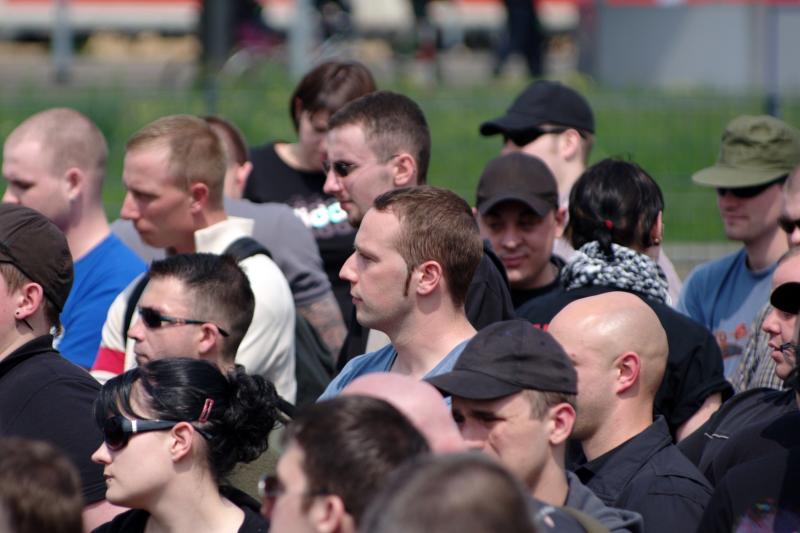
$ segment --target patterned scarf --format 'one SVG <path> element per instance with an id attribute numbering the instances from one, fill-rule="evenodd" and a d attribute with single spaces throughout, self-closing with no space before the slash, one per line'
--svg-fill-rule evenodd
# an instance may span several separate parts
<path id="1" fill-rule="evenodd" d="M 572 259 L 561 271 L 561 281 L 566 290 L 589 286 L 610 286 L 639 293 L 665 304 L 670 304 L 667 280 L 663 270 L 652 259 L 631 249 L 612 243 L 611 247 L 613 255 L 611 259 L 601 250 L 598 241 L 592 241 L 581 247 Z"/>

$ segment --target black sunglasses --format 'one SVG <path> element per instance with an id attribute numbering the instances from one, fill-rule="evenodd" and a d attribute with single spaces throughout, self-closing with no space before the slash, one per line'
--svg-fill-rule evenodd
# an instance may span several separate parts
<path id="1" fill-rule="evenodd" d="M 512 132 L 504 132 L 503 135 L 504 142 L 511 141 L 515 146 L 522 147 L 531 143 L 541 136 L 549 134 L 559 134 L 573 128 L 561 127 L 556 128 L 551 128 L 543 129 L 537 128 L 528 130 Z"/>
<path id="2" fill-rule="evenodd" d="M 143 420 L 131 420 L 118 415 L 105 419 L 102 429 L 105 443 L 109 449 L 116 451 L 122 449 L 127 445 L 131 435 L 138 433 L 170 429 L 181 421 Z"/>
<path id="3" fill-rule="evenodd" d="M 783 183 L 789 175 L 779 176 L 778 178 L 766 183 L 758 185 L 745 187 L 720 187 L 716 189 L 719 196 L 723 196 L 727 193 L 731 193 L 734 197 L 742 199 L 752 198 L 757 196 L 770 187 L 776 184 Z"/>
<path id="4" fill-rule="evenodd" d="M 800 228 L 800 219 L 789 219 L 791 218 L 781 216 L 778 220 L 778 223 L 780 227 L 785 233 L 790 234 L 794 232 L 794 230 Z"/>
<path id="5" fill-rule="evenodd" d="M 145 326 L 151 329 L 158 329 L 165 323 L 184 325 L 200 325 L 212 322 L 199 320 L 179 318 L 161 314 L 160 312 L 152 308 L 140 306 L 138 309 L 140 316 Z M 215 324 L 221 335 L 225 337 L 229 336 L 228 332 L 218 325 Z"/>
<path id="6" fill-rule="evenodd" d="M 326 174 L 332 169 L 337 176 L 341 178 L 347 177 L 352 171 L 359 167 L 357 164 L 339 160 L 334 161 L 324 160 L 322 163 L 323 169 Z"/>

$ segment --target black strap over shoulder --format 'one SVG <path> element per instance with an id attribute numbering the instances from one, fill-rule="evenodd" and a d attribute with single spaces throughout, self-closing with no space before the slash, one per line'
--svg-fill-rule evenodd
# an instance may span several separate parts
<path id="1" fill-rule="evenodd" d="M 124 318 L 122 325 L 123 329 L 122 334 L 124 347 L 126 345 L 128 337 L 128 330 L 131 324 L 132 318 L 139 300 L 143 292 L 149 281 L 149 273 L 146 272 L 138 281 L 130 295 L 127 302 Z"/>
<path id="2" fill-rule="evenodd" d="M 261 254 L 265 255 L 271 259 L 272 256 L 269 250 L 256 240 L 250 237 L 245 236 L 238 239 L 232 243 L 224 250 L 223 254 L 233 256 L 236 260 L 238 262 L 255 255 Z"/>

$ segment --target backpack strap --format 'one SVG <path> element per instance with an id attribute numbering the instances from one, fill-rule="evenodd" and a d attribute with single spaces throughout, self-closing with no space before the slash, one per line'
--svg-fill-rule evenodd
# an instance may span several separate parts
<path id="1" fill-rule="evenodd" d="M 239 262 L 254 255 L 262 254 L 272 259 L 272 256 L 268 249 L 255 239 L 246 236 L 238 239 L 230 244 L 223 252 L 223 254 L 232 256 Z"/>
<path id="2" fill-rule="evenodd" d="M 139 300 L 143 292 L 149 281 L 149 273 L 146 272 L 138 281 L 133 290 L 129 296 L 126 306 L 124 318 L 122 335 L 123 339 L 123 348 L 127 343 L 128 333 L 135 310 Z"/>

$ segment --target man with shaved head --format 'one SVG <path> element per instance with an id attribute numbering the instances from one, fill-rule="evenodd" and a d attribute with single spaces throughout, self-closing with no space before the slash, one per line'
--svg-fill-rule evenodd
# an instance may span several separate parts
<path id="1" fill-rule="evenodd" d="M 574 363 L 578 375 L 577 416 L 572 436 L 582 445 L 586 461 L 575 469 L 576 476 L 607 504 L 635 511 L 643 515 L 645 531 L 652 532 L 694 531 L 712 491 L 702 475 L 674 445 L 665 420 L 661 415 L 653 419 L 653 402 L 664 374 L 668 352 L 667 336 L 655 312 L 638 296 L 622 292 L 609 292 L 575 301 L 564 308 L 550 322 L 549 331 L 564 348 Z"/>
<path id="2" fill-rule="evenodd" d="M 101 332 L 108 308 L 117 294 L 145 269 L 144 263 L 110 231 L 102 203 L 102 187 L 106 172 L 107 146 L 104 136 L 91 120 L 77 111 L 66 108 L 54 108 L 33 115 L 20 124 L 6 139 L 3 149 L 2 173 L 7 185 L 2 202 L 24 205 L 40 212 L 48 218 L 65 234 L 74 263 L 74 285 L 61 313 L 63 333 L 55 342 L 60 352 L 68 359 L 85 368 L 90 368 L 101 339 Z"/>
<path id="3" fill-rule="evenodd" d="M 357 378 L 343 389 L 342 395 L 352 394 L 375 397 L 389 402 L 409 419 L 412 423 L 427 439 L 432 451 L 436 453 L 447 453 L 463 451 L 467 448 L 446 405 L 438 391 L 431 385 L 404 375 L 388 373 L 373 373 Z"/>

